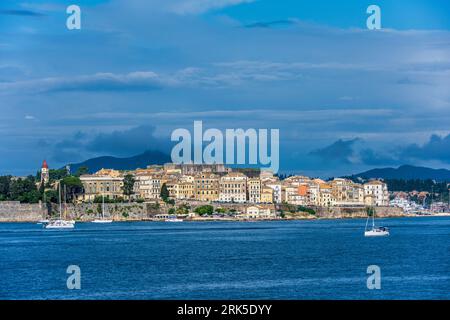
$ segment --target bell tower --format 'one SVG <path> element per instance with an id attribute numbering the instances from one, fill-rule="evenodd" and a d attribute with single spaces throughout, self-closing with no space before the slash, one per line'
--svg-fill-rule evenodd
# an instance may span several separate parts
<path id="1" fill-rule="evenodd" d="M 44 160 L 41 169 L 41 183 L 48 183 L 49 181 L 49 170 L 48 165 L 46 161 L 47 160 Z"/>

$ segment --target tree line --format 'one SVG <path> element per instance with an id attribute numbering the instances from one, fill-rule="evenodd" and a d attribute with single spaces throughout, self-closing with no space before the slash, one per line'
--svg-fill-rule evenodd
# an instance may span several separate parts
<path id="1" fill-rule="evenodd" d="M 49 169 L 49 181 L 46 183 L 41 183 L 40 178 L 42 172 L 38 171 L 35 176 L 31 175 L 24 177 L 14 177 L 10 175 L 0 176 L 0 201 L 19 201 L 22 203 L 38 203 L 39 201 L 48 202 L 58 202 L 58 190 L 56 190 L 52 187 L 56 181 L 60 181 L 61 192 L 67 201 L 74 201 L 79 194 L 83 192 L 83 186 L 79 177 L 80 175 L 85 173 L 88 171 L 86 167 L 80 167 L 75 174 L 71 175 L 69 173 L 66 169 Z"/>

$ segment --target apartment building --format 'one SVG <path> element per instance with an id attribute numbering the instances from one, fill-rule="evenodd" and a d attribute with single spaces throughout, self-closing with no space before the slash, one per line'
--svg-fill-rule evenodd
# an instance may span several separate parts
<path id="1" fill-rule="evenodd" d="M 364 191 L 361 185 L 357 184 L 350 180 L 341 178 L 335 178 L 330 184 L 332 188 L 332 193 L 334 200 L 334 205 L 339 206 L 360 206 L 364 205 Z"/>
<path id="2" fill-rule="evenodd" d="M 195 175 L 194 180 L 194 199 L 201 201 L 215 201 L 219 200 L 219 176 L 213 173 L 207 172 L 203 172 Z"/>
<path id="3" fill-rule="evenodd" d="M 261 180 L 258 178 L 250 178 L 247 180 L 248 196 L 248 202 L 253 203 L 260 203 L 261 201 Z"/>
<path id="4" fill-rule="evenodd" d="M 230 202 L 243 203 L 247 201 L 247 176 L 242 173 L 238 172 L 232 172 L 225 175 L 220 178 L 219 187 L 219 201 L 224 202 Z"/>
<path id="5" fill-rule="evenodd" d="M 271 188 L 272 190 L 272 202 L 277 204 L 282 203 L 282 184 L 278 182 L 276 183 L 270 182 L 272 183 L 263 184 L 267 187 Z"/>
<path id="6" fill-rule="evenodd" d="M 83 201 L 90 201 L 94 200 L 96 196 L 102 196 L 108 197 L 112 199 L 120 197 L 123 197 L 123 175 L 119 171 L 110 169 L 102 169 L 97 172 L 93 174 L 83 175 L 79 177 L 83 185 L 84 191 L 82 198 Z"/>
<path id="7" fill-rule="evenodd" d="M 335 201 L 332 192 L 332 187 L 330 184 L 324 183 L 319 185 L 319 206 L 328 207 L 333 206 Z"/>
<path id="8" fill-rule="evenodd" d="M 166 186 L 169 192 L 169 196 L 174 199 L 193 199 L 194 197 L 194 182 L 171 180 L 166 183 Z"/>
<path id="9" fill-rule="evenodd" d="M 274 202 L 273 199 L 273 189 L 269 187 L 265 186 L 262 186 L 261 191 L 260 199 L 260 203 L 265 203 L 270 204 Z"/>
<path id="10" fill-rule="evenodd" d="M 379 206 L 388 206 L 389 204 L 389 195 L 388 191 L 387 184 L 381 181 L 377 180 L 373 180 L 368 182 L 363 185 L 364 195 L 366 197 L 370 197 L 372 200 L 372 205 Z"/>
<path id="11" fill-rule="evenodd" d="M 136 171 L 135 176 L 135 183 L 134 188 L 135 196 L 147 200 L 156 199 L 160 198 L 162 176 L 160 174 L 156 174 L 150 171 L 140 170 L 141 171 Z"/>
<path id="12" fill-rule="evenodd" d="M 316 182 L 317 181 L 310 181 L 308 185 L 307 196 L 307 203 L 308 205 L 317 206 L 319 205 L 320 191 L 320 183 Z M 324 183 L 323 180 L 321 183 Z"/>

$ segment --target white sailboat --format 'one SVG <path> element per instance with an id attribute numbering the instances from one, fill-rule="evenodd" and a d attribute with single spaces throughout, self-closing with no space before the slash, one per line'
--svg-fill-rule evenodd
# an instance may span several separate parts
<path id="1" fill-rule="evenodd" d="M 178 218 L 169 218 L 165 219 L 165 222 L 183 222 L 183 220 Z"/>
<path id="2" fill-rule="evenodd" d="M 104 208 L 105 207 L 104 200 L 104 194 L 102 194 L 102 217 L 98 219 L 96 219 L 91 222 L 96 223 L 112 223 L 112 220 L 110 219 L 105 219 L 104 212 L 105 211 Z"/>
<path id="3" fill-rule="evenodd" d="M 183 222 L 183 220 L 178 218 L 176 217 L 178 216 L 172 215 L 165 219 L 165 222 Z"/>
<path id="4" fill-rule="evenodd" d="M 375 227 L 374 219 L 375 215 L 375 211 L 373 209 L 371 214 L 372 218 L 372 228 L 370 229 L 368 229 L 368 225 L 370 217 L 369 215 L 366 222 L 366 223 L 364 235 L 366 236 L 364 237 L 370 237 L 385 236 L 389 236 L 389 229 L 385 227 Z"/>
<path id="5" fill-rule="evenodd" d="M 59 192 L 59 219 L 51 221 L 47 224 L 45 226 L 46 229 L 73 229 L 74 227 L 74 222 L 72 221 L 67 221 L 62 219 L 62 213 L 61 194 L 61 187 L 59 184 L 58 188 Z"/>

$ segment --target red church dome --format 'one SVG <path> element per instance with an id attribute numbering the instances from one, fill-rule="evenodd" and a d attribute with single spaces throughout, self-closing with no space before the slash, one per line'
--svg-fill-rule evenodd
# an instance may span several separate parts
<path id="1" fill-rule="evenodd" d="M 42 168 L 44 168 L 48 169 L 48 165 L 46 161 L 47 160 L 44 160 L 42 166 Z"/>

